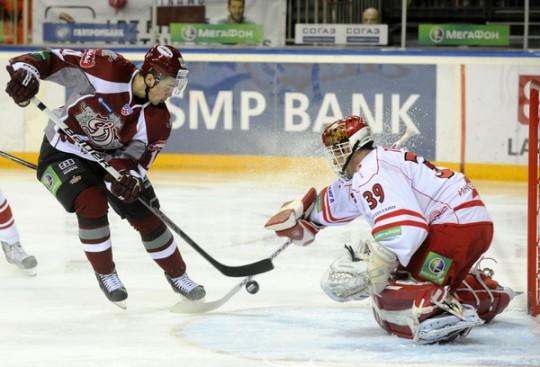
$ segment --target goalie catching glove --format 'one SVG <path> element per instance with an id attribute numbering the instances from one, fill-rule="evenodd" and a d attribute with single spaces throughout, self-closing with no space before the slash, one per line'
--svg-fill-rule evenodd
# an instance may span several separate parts
<path id="1" fill-rule="evenodd" d="M 317 195 L 315 188 L 310 188 L 303 198 L 291 201 L 284 204 L 278 213 L 272 216 L 265 225 L 265 228 L 275 231 L 279 237 L 288 237 L 295 245 L 305 246 L 313 242 L 317 233 L 322 228 L 306 219 L 313 209 Z"/>
<path id="2" fill-rule="evenodd" d="M 332 263 L 321 279 L 321 287 L 326 294 L 335 301 L 344 302 L 355 300 L 361 300 L 370 296 L 379 294 L 384 290 L 392 276 L 392 273 L 398 265 L 395 255 L 390 251 L 380 244 L 374 241 L 365 240 L 360 242 L 353 246 L 345 246 L 346 252 Z"/>

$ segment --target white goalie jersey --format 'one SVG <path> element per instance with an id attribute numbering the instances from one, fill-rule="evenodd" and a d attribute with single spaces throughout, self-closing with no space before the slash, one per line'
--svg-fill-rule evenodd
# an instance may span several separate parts
<path id="1" fill-rule="evenodd" d="M 395 254 L 402 265 L 406 267 L 412 256 L 427 237 L 429 225 L 449 223 L 460 224 L 491 221 L 488 213 L 475 188 L 463 174 L 447 169 L 439 168 L 415 153 L 401 149 L 377 147 L 362 160 L 361 165 L 350 181 L 338 180 L 323 189 L 318 195 L 315 209 L 310 213 L 309 220 L 326 226 L 345 224 L 363 215 L 370 226 L 373 238 Z"/>

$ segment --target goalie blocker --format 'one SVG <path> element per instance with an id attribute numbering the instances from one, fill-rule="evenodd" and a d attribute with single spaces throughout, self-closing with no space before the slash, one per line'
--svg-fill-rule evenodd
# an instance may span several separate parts
<path id="1" fill-rule="evenodd" d="M 284 203 L 279 212 L 272 216 L 265 225 L 265 228 L 275 231 L 279 237 L 285 237 L 292 241 L 295 245 L 305 246 L 313 242 L 317 233 L 321 227 L 314 223 L 307 220 L 306 219 L 314 208 L 314 204 L 318 194 L 314 188 L 310 188 L 303 197 L 303 198 Z"/>

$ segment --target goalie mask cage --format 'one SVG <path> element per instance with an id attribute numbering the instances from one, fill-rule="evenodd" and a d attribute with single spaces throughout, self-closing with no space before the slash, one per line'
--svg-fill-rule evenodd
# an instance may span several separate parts
<path id="1" fill-rule="evenodd" d="M 539 213 L 539 165 L 538 144 L 539 100 L 540 80 L 532 80 L 530 83 L 529 110 L 529 158 L 528 164 L 529 168 L 528 179 L 528 226 L 527 230 L 528 236 L 528 268 L 527 272 L 528 306 L 528 310 L 531 315 L 535 316 L 540 314 L 540 259 L 539 236 L 539 226 L 540 222 L 538 217 Z"/>

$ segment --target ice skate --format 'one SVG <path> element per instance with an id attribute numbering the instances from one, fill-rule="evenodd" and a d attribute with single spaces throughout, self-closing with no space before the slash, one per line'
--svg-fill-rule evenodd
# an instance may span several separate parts
<path id="1" fill-rule="evenodd" d="M 27 254 L 19 242 L 13 244 L 9 244 L 2 241 L 2 248 L 4 252 L 6 259 L 8 263 L 16 265 L 20 269 L 30 276 L 34 276 L 37 274 L 36 270 L 37 262 L 36 258 L 32 255 Z"/>
<path id="2" fill-rule="evenodd" d="M 110 301 L 119 307 L 123 309 L 127 309 L 126 298 L 127 300 L 128 295 L 127 291 L 123 284 L 119 278 L 115 268 L 112 273 L 107 274 L 103 274 L 95 273 L 100 287 L 109 301 Z"/>
<path id="3" fill-rule="evenodd" d="M 462 305 L 463 312 L 461 317 L 452 314 L 446 313 L 427 319 L 421 322 L 414 336 L 415 343 L 424 344 L 430 344 L 442 342 L 449 342 L 459 337 L 466 337 L 472 328 L 483 324 L 485 322 L 480 319 L 475 309 L 469 305 Z"/>
<path id="4" fill-rule="evenodd" d="M 206 292 L 203 286 L 198 284 L 189 278 L 187 273 L 175 278 L 171 278 L 166 272 L 165 275 L 167 279 L 174 291 L 180 294 L 187 299 L 191 301 L 198 301 L 202 300 L 206 296 Z"/>

